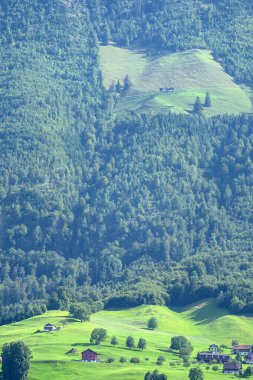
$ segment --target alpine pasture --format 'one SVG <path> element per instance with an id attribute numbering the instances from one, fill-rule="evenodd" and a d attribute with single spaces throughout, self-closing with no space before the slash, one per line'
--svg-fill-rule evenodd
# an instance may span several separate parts
<path id="1" fill-rule="evenodd" d="M 131 90 L 118 101 L 115 112 L 120 113 L 124 111 L 135 111 L 139 112 L 150 111 L 155 113 L 162 112 L 166 112 L 187 113 L 192 111 L 194 101 L 198 95 L 204 103 L 206 91 L 210 93 L 212 101 L 212 107 L 205 110 L 205 115 L 210 116 L 217 114 L 239 114 L 243 112 L 249 113 L 252 112 L 252 106 L 250 98 L 250 93 L 246 87 L 242 88 L 234 82 L 233 78 L 224 72 L 220 64 L 214 61 L 210 51 L 196 49 L 178 53 L 154 55 L 150 56 L 143 50 L 123 49 L 114 45 L 100 46 L 100 66 L 103 73 L 105 85 L 108 89 L 113 81 L 116 83 L 119 79 L 123 83 L 124 77 L 128 75 L 132 84 Z M 160 87 L 174 87 L 177 93 L 160 93 Z"/>
<path id="2" fill-rule="evenodd" d="M 30 347 L 33 356 L 30 371 L 29 380 L 45 380 L 50 379 L 65 380 L 80 379 L 95 380 L 99 379 L 108 380 L 143 380 L 145 373 L 149 370 L 157 369 L 168 376 L 168 379 L 179 380 L 184 380 L 188 379 L 189 368 L 185 368 L 182 363 L 178 364 L 179 358 L 177 354 L 169 351 L 171 337 L 178 335 L 185 335 L 191 342 L 194 347 L 194 351 L 191 357 L 191 363 L 195 358 L 198 351 L 207 350 L 210 344 L 224 344 L 230 347 L 232 339 L 238 339 L 241 344 L 251 344 L 253 340 L 253 316 L 237 316 L 229 315 L 226 310 L 217 308 L 214 300 L 206 300 L 183 308 L 179 307 L 171 309 L 163 306 L 153 306 L 147 305 L 125 310 L 118 310 L 102 311 L 92 315 L 90 322 L 80 322 L 69 317 L 68 313 L 63 311 L 50 311 L 41 316 L 37 316 L 27 320 L 0 327 L 0 333 L 1 345 L 7 342 L 22 340 Z M 108 339 L 100 345 L 93 345 L 89 343 L 91 331 L 97 327 L 106 328 L 108 333 Z M 201 367 L 205 374 L 205 380 L 235 379 L 233 375 L 223 375 L 221 365 L 216 373 L 211 368 L 207 371 L 205 363 Z M 89 348 L 99 353 L 101 363 L 84 363 L 80 361 L 82 351 Z M 147 348 L 143 351 L 135 349 L 126 349 L 125 344 L 126 339 L 130 334 L 135 340 L 136 345 L 140 337 L 145 338 L 147 342 Z M 153 331 L 146 329 L 147 320 L 154 315 L 159 321 L 159 328 Z M 37 333 L 46 323 L 51 323 L 62 328 L 58 331 Z M 165 356 L 166 362 L 161 366 L 155 365 L 159 355 Z M 110 344 L 111 337 L 115 335 L 120 343 L 115 347 Z M 132 364 L 128 361 L 135 356 L 140 359 L 140 364 Z M 126 363 L 121 364 L 118 360 L 122 357 L 126 357 Z M 113 363 L 105 363 L 108 358 L 116 359 Z M 74 354 L 67 354 L 73 347 L 77 350 Z M 171 362 L 176 362 L 177 366 L 171 366 Z M 197 364 L 191 364 L 192 368 Z"/>

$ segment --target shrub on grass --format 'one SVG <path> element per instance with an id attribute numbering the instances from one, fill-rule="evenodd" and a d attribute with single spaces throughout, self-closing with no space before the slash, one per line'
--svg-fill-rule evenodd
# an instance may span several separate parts
<path id="1" fill-rule="evenodd" d="M 134 357 L 130 359 L 130 362 L 134 364 L 140 363 L 140 359 L 136 357 Z"/>

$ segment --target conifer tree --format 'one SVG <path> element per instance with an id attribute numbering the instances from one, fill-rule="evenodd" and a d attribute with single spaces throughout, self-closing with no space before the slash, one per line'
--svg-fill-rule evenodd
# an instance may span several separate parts
<path id="1" fill-rule="evenodd" d="M 193 111 L 195 115 L 196 114 L 201 115 L 203 110 L 203 106 L 202 105 L 199 97 L 197 97 L 195 101 L 194 107 Z"/>
<path id="2" fill-rule="evenodd" d="M 206 94 L 204 106 L 210 108 L 212 106 L 211 102 L 211 98 L 209 92 L 206 93 Z"/>

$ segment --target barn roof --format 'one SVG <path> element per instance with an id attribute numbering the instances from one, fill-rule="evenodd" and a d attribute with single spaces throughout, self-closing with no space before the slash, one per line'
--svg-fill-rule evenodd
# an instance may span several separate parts
<path id="1" fill-rule="evenodd" d="M 227 362 L 229 363 L 224 363 L 224 370 L 241 370 L 241 363 L 239 362 Z"/>
<path id="2" fill-rule="evenodd" d="M 90 349 L 88 349 L 84 351 L 83 350 L 82 354 L 90 352 L 95 354 L 98 355 L 98 353 Z"/>
<path id="3" fill-rule="evenodd" d="M 234 344 L 233 349 L 236 350 L 250 349 L 253 347 L 250 345 L 235 345 Z"/>

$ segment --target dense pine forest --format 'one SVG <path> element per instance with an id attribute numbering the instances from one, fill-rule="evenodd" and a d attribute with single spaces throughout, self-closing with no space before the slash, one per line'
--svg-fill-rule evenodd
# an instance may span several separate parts
<path id="1" fill-rule="evenodd" d="M 93 311 L 112 306 L 131 306 L 143 303 L 181 305 L 206 297 L 216 297 L 219 305 L 229 307 L 233 313 L 253 311 L 252 256 L 253 233 L 252 204 L 253 166 L 253 115 L 234 116 L 218 115 L 209 119 L 195 115 L 156 115 L 131 113 L 115 118 L 112 109 L 112 95 L 105 90 L 99 66 L 99 41 L 106 45 L 111 39 L 121 46 L 147 45 L 151 52 L 166 50 L 177 51 L 193 48 L 208 48 L 228 73 L 240 82 L 251 84 L 253 69 L 253 8 L 250 0 L 189 1 L 147 0 L 131 1 L 83 0 L 22 0 L 22 7 L 17 0 L 2 0 L 0 4 L 0 52 L 2 60 L 0 86 L 0 255 L 0 323 L 7 323 L 41 313 L 47 309 L 69 308 L 72 302 L 85 303 Z"/>

